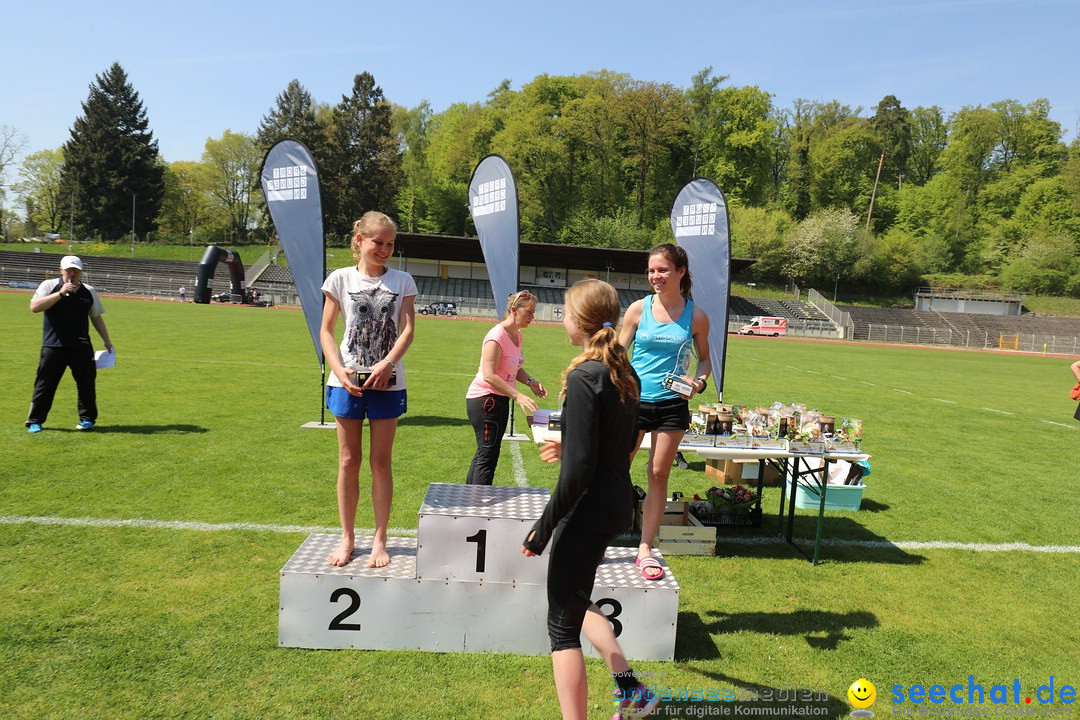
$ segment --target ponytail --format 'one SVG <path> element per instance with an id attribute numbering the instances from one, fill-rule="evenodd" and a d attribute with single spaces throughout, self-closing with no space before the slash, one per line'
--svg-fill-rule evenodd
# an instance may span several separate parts
<path id="1" fill-rule="evenodd" d="M 616 327 L 621 309 L 615 289 L 607 283 L 594 279 L 587 279 L 574 284 L 566 293 L 565 300 L 566 310 L 576 323 L 584 335 L 582 352 L 573 359 L 562 375 L 561 394 L 565 395 L 568 375 L 579 365 L 590 360 L 599 360 L 607 367 L 611 380 L 624 403 L 636 403 L 639 396 L 639 389 L 625 349 L 619 342 Z"/>

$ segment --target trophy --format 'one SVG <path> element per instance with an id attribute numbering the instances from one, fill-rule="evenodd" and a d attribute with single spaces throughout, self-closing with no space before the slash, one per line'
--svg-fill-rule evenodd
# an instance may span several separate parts
<path id="1" fill-rule="evenodd" d="M 349 378 L 352 383 L 359 387 L 363 386 L 372 373 L 371 367 L 351 367 L 349 374 Z M 396 385 L 396 370 L 393 370 L 388 381 L 388 386 Z"/>
<path id="2" fill-rule="evenodd" d="M 680 347 L 675 360 L 675 365 L 671 371 L 667 373 L 663 382 L 664 387 L 673 391 L 688 400 L 694 392 L 693 386 L 684 380 L 683 376 L 689 375 L 694 348 L 692 338 L 684 342 Z"/>

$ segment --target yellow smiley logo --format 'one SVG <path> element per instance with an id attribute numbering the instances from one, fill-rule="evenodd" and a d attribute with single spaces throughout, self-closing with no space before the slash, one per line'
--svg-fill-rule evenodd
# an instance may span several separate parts
<path id="1" fill-rule="evenodd" d="M 876 688 L 872 683 L 864 678 L 860 678 L 851 685 L 848 691 L 848 697 L 850 702 L 856 707 L 862 709 L 870 707 L 876 701 Z"/>

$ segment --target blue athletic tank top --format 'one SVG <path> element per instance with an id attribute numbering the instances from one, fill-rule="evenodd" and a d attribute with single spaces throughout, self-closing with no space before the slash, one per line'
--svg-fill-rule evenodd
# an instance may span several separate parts
<path id="1" fill-rule="evenodd" d="M 631 364 L 641 382 L 640 400 L 651 402 L 679 398 L 678 394 L 664 387 L 663 382 L 667 374 L 674 370 L 679 351 L 683 344 L 692 339 L 693 302 L 687 299 L 682 315 L 674 322 L 660 323 L 653 318 L 652 302 L 655 295 L 645 296 L 641 319 L 635 333 Z"/>

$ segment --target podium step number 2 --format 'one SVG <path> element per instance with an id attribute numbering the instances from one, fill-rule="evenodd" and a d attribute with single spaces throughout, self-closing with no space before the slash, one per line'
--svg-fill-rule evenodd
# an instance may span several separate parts
<path id="1" fill-rule="evenodd" d="M 280 571 L 279 645 L 285 647 L 348 649 L 403 649 L 454 652 L 504 652 L 544 656 L 550 649 L 546 631 L 546 585 L 547 553 L 535 559 L 520 555 L 521 541 L 547 503 L 548 490 L 530 488 L 431 484 L 420 511 L 418 539 L 389 538 L 390 565 L 380 569 L 366 567 L 372 538 L 359 537 L 352 562 L 341 568 L 325 563 L 340 539 L 333 535 L 311 534 Z M 665 578 L 656 582 L 643 581 L 634 562 L 636 550 L 610 547 L 596 577 L 593 599 L 609 619 L 628 659 L 673 660 L 679 587 L 665 563 Z M 597 655 L 585 640 L 586 653 Z"/>

